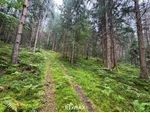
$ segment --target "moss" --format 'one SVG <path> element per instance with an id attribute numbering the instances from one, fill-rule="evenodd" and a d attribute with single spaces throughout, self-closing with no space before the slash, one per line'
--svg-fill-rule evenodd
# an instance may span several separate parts
<path id="1" fill-rule="evenodd" d="M 70 79 L 65 76 L 65 73 L 61 66 L 60 66 L 58 58 L 58 54 L 57 54 L 53 52 L 52 52 L 48 54 L 49 56 L 51 66 L 52 76 L 53 79 L 55 83 L 56 93 L 56 94 L 57 111 L 67 111 L 65 112 L 72 111 L 87 111 L 86 108 L 82 109 L 67 109 L 67 106 L 71 104 L 74 106 L 84 106 L 82 102 L 80 102 L 79 98 L 75 91 L 72 87 Z"/>
<path id="2" fill-rule="evenodd" d="M 0 106 L 0 111 L 14 111 L 13 108 L 17 107 L 17 111 L 37 111 L 40 106 L 41 102 L 40 99 L 43 94 L 39 93 L 43 90 L 43 85 L 42 81 L 44 77 L 43 76 L 44 72 L 44 68 L 46 63 L 45 57 L 42 52 L 37 54 L 38 53 L 34 54 L 30 51 L 22 48 L 20 53 L 19 60 L 20 58 L 19 63 L 18 65 L 14 65 L 10 64 L 11 46 L 6 44 L 2 44 L 0 50 L 0 65 L 7 65 L 2 67 L 4 72 L 0 77 L 0 86 L 3 86 L 5 90 L 0 93 L 0 103 L 2 103 Z M 16 102 L 20 102 L 24 104 L 23 106 L 15 106 L 17 105 L 13 103 Z M 5 103 L 4 103 L 10 96 L 12 101 L 8 101 Z"/>
<path id="3" fill-rule="evenodd" d="M 135 108 L 133 103 L 136 99 L 142 103 L 147 103 L 150 99 L 149 95 L 150 93 L 150 85 L 148 80 L 148 82 L 138 79 L 139 71 L 138 67 L 128 64 L 119 64 L 118 68 L 112 71 L 106 70 L 105 69 L 101 63 L 96 62 L 96 59 L 91 58 L 88 60 L 82 59 L 80 58 L 74 66 L 72 66 L 67 62 L 63 59 L 58 57 L 58 58 L 65 66 L 68 70 L 70 76 L 74 77 L 74 78 L 81 86 L 84 90 L 87 96 L 92 100 L 98 111 L 135 111 Z M 144 111 L 150 111 L 149 107 L 144 106 Z M 137 109 L 136 111 L 141 111 Z"/>
<path id="4" fill-rule="evenodd" d="M 150 81 L 143 81 L 138 78 L 139 72 L 138 67 L 128 64 L 119 64 L 117 69 L 110 71 L 105 69 L 101 61 L 98 62 L 95 58 L 90 58 L 87 60 L 79 58 L 74 66 L 70 64 L 57 53 L 49 51 L 41 50 L 34 54 L 29 50 L 22 48 L 20 53 L 19 60 L 19 65 L 10 65 L 11 46 L 0 42 L 0 64 L 2 71 L 4 72 L 0 77 L 0 86 L 4 89 L 0 94 L 0 111 L 11 111 L 16 107 L 8 108 L 8 105 L 14 104 L 14 102 L 16 106 L 16 102 L 23 103 L 23 106 L 17 106 L 17 111 L 38 111 L 42 103 L 41 99 L 40 99 L 43 94 L 43 80 L 47 63 L 47 61 L 51 61 L 50 62 L 52 77 L 55 83 L 55 89 L 56 99 L 57 111 L 87 111 L 87 109 L 66 109 L 66 105 L 77 106 L 83 106 L 83 105 L 75 91 L 72 87 L 70 78 L 73 78 L 81 86 L 85 93 L 88 97 L 93 103 L 94 108 L 98 111 L 150 111 L 150 104 L 149 106 L 150 98 Z M 60 65 L 61 62 L 68 71 L 68 76 L 65 76 L 65 71 Z M 9 99 L 12 101 L 7 101 Z M 4 104 L 6 100 L 7 102 Z"/>

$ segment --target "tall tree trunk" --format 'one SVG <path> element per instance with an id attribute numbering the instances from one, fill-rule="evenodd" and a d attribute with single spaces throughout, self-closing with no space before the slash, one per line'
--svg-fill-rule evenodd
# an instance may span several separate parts
<path id="1" fill-rule="evenodd" d="M 140 13 L 139 4 L 139 0 L 134 0 L 135 5 L 135 9 L 136 21 L 137 30 L 138 40 L 139 49 L 140 63 L 140 78 L 143 79 L 148 79 L 148 74 L 146 62 L 146 57 L 145 52 L 144 41 L 142 29 L 141 17 Z"/>
<path id="2" fill-rule="evenodd" d="M 107 66 L 107 60 L 106 57 L 107 55 L 106 55 L 106 51 L 107 51 L 106 44 L 107 43 L 107 40 L 106 40 L 106 16 L 104 12 L 102 16 L 102 19 L 100 18 L 100 20 L 101 22 L 99 23 L 99 31 L 101 31 L 101 33 L 100 34 L 102 34 L 100 37 L 101 38 L 101 44 L 100 45 L 102 45 L 102 59 L 103 59 L 103 62 L 105 66 Z M 102 5 L 102 6 L 105 6 L 105 3 L 106 1 L 105 0 L 99 1 L 99 4 L 100 6 Z M 101 24 L 102 23 L 102 24 Z"/>
<path id="3" fill-rule="evenodd" d="M 107 68 L 110 69 L 112 68 L 111 63 L 111 38 L 109 32 L 110 34 L 109 29 L 109 24 L 108 17 L 108 13 L 107 10 L 105 15 L 106 17 L 106 31 L 107 45 L 107 61 L 106 59 L 107 63 Z M 107 0 L 106 4 L 108 2 Z"/>
<path id="4" fill-rule="evenodd" d="M 12 62 L 13 64 L 17 64 L 18 62 L 19 48 L 21 40 L 21 36 L 23 31 L 23 25 L 25 24 L 25 20 L 27 13 L 28 4 L 28 0 L 25 0 L 24 4 L 23 5 L 23 9 L 22 14 L 20 20 L 20 24 L 19 25 L 17 34 L 15 42 L 12 53 Z"/>
<path id="5" fill-rule="evenodd" d="M 110 32 L 110 37 L 111 43 L 110 41 L 111 45 L 111 54 L 110 52 L 111 56 L 111 69 L 115 68 L 117 65 L 116 57 L 115 44 L 115 36 L 114 32 L 115 34 L 114 28 L 113 17 L 114 19 L 113 14 L 113 0 L 109 0 L 109 7 L 110 5 L 109 10 L 109 14 L 108 12 L 109 17 L 109 21 L 110 27 L 109 26 Z"/>
<path id="6" fill-rule="evenodd" d="M 57 41 L 57 34 L 55 34 L 55 51 L 57 51 L 58 42 Z"/>
<path id="7" fill-rule="evenodd" d="M 52 35 L 52 41 L 53 39 L 52 44 L 52 51 L 56 51 L 55 50 L 56 39 L 55 32 L 53 32 Z"/>
<path id="8" fill-rule="evenodd" d="M 97 36 L 93 36 L 93 40 L 94 40 L 92 44 L 92 55 L 93 57 L 97 57 L 97 47 L 98 37 Z M 94 34 L 93 33 L 93 35 L 94 35 Z"/>
<path id="9" fill-rule="evenodd" d="M 150 44 L 148 31 L 149 31 L 148 19 L 147 14 L 145 14 L 144 23 L 144 34 L 147 42 L 147 46 L 150 50 Z"/>
<path id="10" fill-rule="evenodd" d="M 40 27 L 40 20 L 38 23 L 36 34 L 34 45 L 33 52 L 35 52 L 36 51 L 37 43 L 39 35 Z"/>
<path id="11" fill-rule="evenodd" d="M 64 30 L 63 39 L 62 48 L 62 52 L 63 58 L 65 56 L 66 46 L 66 30 Z"/>
<path id="12" fill-rule="evenodd" d="M 89 42 L 87 42 L 86 47 L 86 60 L 88 60 L 89 56 Z"/>
<path id="13" fill-rule="evenodd" d="M 74 60 L 75 52 L 75 33 L 73 33 L 73 37 L 72 48 L 71 60 L 71 64 L 74 64 Z"/>
<path id="14" fill-rule="evenodd" d="M 115 69 L 113 68 L 117 67 L 116 52 L 115 47 L 115 38 L 113 37 L 111 41 L 112 43 L 112 68 Z M 113 36 L 114 36 L 114 35 L 113 34 Z"/>
<path id="15" fill-rule="evenodd" d="M 47 42 L 47 49 L 51 48 L 50 47 L 50 38 L 51 32 L 48 33 Z"/>
<path id="16" fill-rule="evenodd" d="M 35 35 L 36 30 L 35 23 L 33 21 L 31 34 L 30 42 L 29 45 L 31 49 L 32 45 Z"/>

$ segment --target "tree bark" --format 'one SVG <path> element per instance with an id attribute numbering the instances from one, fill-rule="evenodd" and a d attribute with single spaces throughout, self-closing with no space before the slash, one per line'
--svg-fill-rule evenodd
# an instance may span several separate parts
<path id="1" fill-rule="evenodd" d="M 36 51 L 37 43 L 39 35 L 40 27 L 40 20 L 38 23 L 36 34 L 34 45 L 33 52 L 35 52 Z"/>
<path id="2" fill-rule="evenodd" d="M 55 32 L 53 32 L 52 35 L 52 41 L 53 39 L 52 44 L 52 51 L 55 51 L 56 39 Z"/>
<path id="3" fill-rule="evenodd" d="M 65 56 L 66 46 L 66 30 L 64 30 L 63 39 L 62 48 L 62 52 L 63 58 Z"/>
<path id="4" fill-rule="evenodd" d="M 35 37 L 36 27 L 35 23 L 33 21 L 32 28 L 30 41 L 29 45 L 31 49 L 33 45 L 33 41 Z"/>
<path id="5" fill-rule="evenodd" d="M 106 59 L 107 63 L 107 68 L 110 69 L 112 68 L 111 63 L 111 38 L 109 32 L 110 34 L 109 29 L 109 24 L 108 17 L 108 13 L 107 10 L 105 15 L 106 17 L 106 31 L 107 45 L 107 61 Z M 105 2 L 108 4 L 107 2 L 109 1 Z"/>
<path id="6" fill-rule="evenodd" d="M 141 17 L 140 12 L 139 4 L 139 0 L 134 0 L 135 5 L 135 9 L 136 21 L 137 31 L 138 41 L 139 49 L 140 63 L 140 78 L 143 79 L 148 79 L 148 74 L 146 60 L 145 49 L 144 45 L 144 41 L 142 29 Z"/>
<path id="7" fill-rule="evenodd" d="M 50 38 L 51 32 L 48 33 L 47 42 L 47 49 L 49 49 L 51 44 L 50 43 Z"/>
<path id="8" fill-rule="evenodd" d="M 110 52 L 111 56 L 111 69 L 114 69 L 117 65 L 116 56 L 115 43 L 115 36 L 114 32 L 115 34 L 114 28 L 113 17 L 114 19 L 113 14 L 113 0 L 109 0 L 109 7 L 110 5 L 108 16 L 109 14 L 109 20 L 110 28 L 109 26 L 110 32 L 110 38 L 111 42 L 110 40 L 111 48 L 111 54 Z"/>
<path id="9" fill-rule="evenodd" d="M 147 42 L 147 46 L 149 50 L 150 48 L 150 44 L 148 31 L 149 31 L 148 19 L 147 14 L 145 14 L 144 25 L 144 34 Z"/>
<path id="10" fill-rule="evenodd" d="M 86 58 L 84 59 L 88 60 L 89 56 L 89 43 L 87 41 L 86 48 Z"/>
<path id="11" fill-rule="evenodd" d="M 23 5 L 23 9 L 22 14 L 20 20 L 20 24 L 19 25 L 17 34 L 14 46 L 12 52 L 12 62 L 13 64 L 17 64 L 18 62 L 19 48 L 21 40 L 21 38 L 23 30 L 23 25 L 25 24 L 25 20 L 27 13 L 28 4 L 28 0 L 25 0 L 24 4 Z"/>
<path id="12" fill-rule="evenodd" d="M 100 45 L 102 45 L 102 57 L 104 65 L 107 67 L 107 58 L 106 60 L 107 54 L 106 55 L 107 49 L 107 45 L 106 47 L 107 43 L 106 30 L 106 18 L 105 11 L 102 15 L 102 19 L 100 18 L 101 23 L 100 21 L 99 26 L 99 31 L 102 31 L 98 33 L 102 34 L 101 36 L 100 34 L 101 41 Z M 105 6 L 106 3 L 105 2 L 107 1 L 103 0 L 101 1 L 99 1 L 99 5 Z"/>
<path id="13" fill-rule="evenodd" d="M 72 48 L 71 60 L 71 64 L 74 64 L 74 60 L 75 52 L 75 33 L 73 33 L 73 37 Z"/>

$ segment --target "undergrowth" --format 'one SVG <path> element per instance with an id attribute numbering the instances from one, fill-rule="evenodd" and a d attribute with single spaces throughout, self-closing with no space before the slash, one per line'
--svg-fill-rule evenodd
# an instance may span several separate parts
<path id="1" fill-rule="evenodd" d="M 22 48 L 21 47 L 19 59 L 19 63 L 15 65 L 11 64 L 11 53 L 12 47 L 9 45 L 0 42 L 0 89 L 0 111 L 37 111 L 39 108 L 41 104 L 41 95 L 42 97 L 44 93 L 43 89 L 43 85 L 42 81 L 44 77 L 45 57 L 44 57 L 42 52 L 32 53 L 33 52 L 26 49 Z"/>
<path id="2" fill-rule="evenodd" d="M 80 102 L 79 98 L 72 86 L 71 83 L 70 79 L 66 76 L 64 71 L 61 66 L 60 67 L 59 61 L 57 57 L 57 53 L 53 52 L 50 52 L 49 57 L 51 63 L 51 67 L 52 77 L 55 83 L 56 93 L 56 95 L 57 111 L 62 112 L 62 111 L 65 112 L 70 112 L 83 111 L 87 111 L 87 110 L 84 106 L 82 102 Z M 75 109 L 74 106 L 77 106 Z"/>
<path id="3" fill-rule="evenodd" d="M 140 111 L 138 112 L 147 111 L 145 112 L 150 111 L 150 81 L 145 81 L 141 80 L 138 78 L 139 74 L 139 68 L 129 64 L 119 64 L 118 68 L 115 70 L 111 71 L 107 70 L 103 67 L 102 62 L 98 61 L 95 59 L 91 58 L 88 60 L 82 59 L 78 59 L 77 63 L 73 66 L 64 59 L 58 55 L 59 60 L 60 60 L 68 70 L 70 76 L 72 76 L 84 90 L 87 96 L 92 100 L 97 111 L 124 111 L 122 112 L 127 111 L 125 112 L 132 111 Z"/>
<path id="4" fill-rule="evenodd" d="M 89 58 L 89 60 L 87 60 L 80 58 L 77 61 L 73 66 L 69 63 L 58 54 L 54 52 L 46 51 L 40 51 L 33 54 L 32 51 L 22 48 L 21 47 L 19 59 L 19 64 L 13 65 L 10 63 L 11 59 L 11 46 L 0 42 L 0 111 L 38 111 L 42 103 L 41 97 L 44 95 L 43 87 L 44 85 L 43 81 L 46 70 L 46 62 L 50 61 L 51 70 L 52 78 L 55 84 L 55 88 L 56 102 L 57 111 L 87 111 L 87 108 L 81 109 L 74 109 L 73 106 L 77 106 L 79 107 L 84 106 L 71 84 L 70 76 L 82 87 L 87 97 L 92 101 L 96 110 L 99 111 L 134 111 L 143 112 L 141 111 L 150 112 L 150 81 L 144 81 L 139 79 L 139 68 L 129 64 L 124 64 L 122 63 L 117 66 L 119 67 L 112 71 L 110 71 L 104 68 L 101 61 L 93 58 Z M 60 65 L 61 62 L 68 71 L 69 76 L 65 76 L 65 71 Z M 72 106 L 69 110 L 68 106 Z"/>

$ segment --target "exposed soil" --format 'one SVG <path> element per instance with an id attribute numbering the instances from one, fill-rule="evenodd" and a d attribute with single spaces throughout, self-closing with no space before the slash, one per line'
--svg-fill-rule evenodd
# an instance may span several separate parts
<path id="1" fill-rule="evenodd" d="M 44 105 L 43 105 L 41 110 L 39 111 L 44 112 L 55 112 L 56 110 L 55 95 L 55 86 L 53 81 L 52 80 L 51 76 L 50 65 L 49 65 L 47 70 L 47 74 L 45 78 L 45 90 L 44 88 L 45 92 L 44 101 Z"/>
<path id="2" fill-rule="evenodd" d="M 88 110 L 90 112 L 95 112 L 95 111 L 92 105 L 94 105 L 92 103 L 84 93 L 81 87 L 74 81 L 73 81 L 72 85 L 76 91 L 78 95 L 79 96 L 81 101 L 83 102 L 85 106 Z"/>

